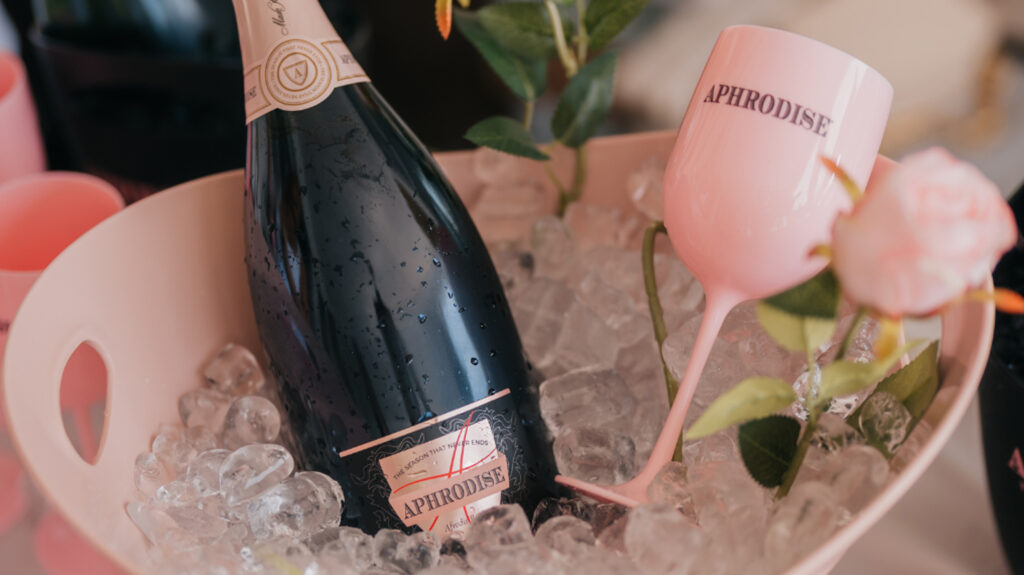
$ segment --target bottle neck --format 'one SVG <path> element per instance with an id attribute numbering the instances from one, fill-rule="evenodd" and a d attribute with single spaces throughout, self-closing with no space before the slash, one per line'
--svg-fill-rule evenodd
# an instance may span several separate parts
<path id="1" fill-rule="evenodd" d="M 312 107 L 324 100 L 338 86 L 369 80 L 333 27 L 317 0 L 233 0 L 238 26 L 245 79 L 244 83 L 247 123 L 274 109 L 294 111 Z"/>

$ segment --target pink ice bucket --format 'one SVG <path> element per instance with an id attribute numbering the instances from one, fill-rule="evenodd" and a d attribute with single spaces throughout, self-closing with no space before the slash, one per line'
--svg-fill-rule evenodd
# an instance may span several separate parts
<path id="1" fill-rule="evenodd" d="M 145 450 L 158 424 L 177 420 L 177 398 L 197 382 L 199 366 L 227 340 L 257 348 L 259 343 L 247 286 L 242 227 L 242 176 L 239 170 L 187 183 L 137 203 L 88 232 L 54 261 L 30 291 L 11 329 L 3 375 L 7 413 L 14 439 L 33 477 L 49 499 L 86 537 L 131 573 L 154 573 L 142 536 L 123 511 L 134 492 L 132 473 L 135 456 Z M 822 573 L 833 567 L 845 550 L 904 495 L 945 444 L 967 408 L 979 382 L 991 340 L 995 312 L 990 305 L 975 303 L 955 307 L 942 318 L 941 366 L 943 385 L 958 390 L 952 403 L 933 406 L 927 418 L 935 423 L 933 433 L 914 460 L 861 512 L 788 573 L 792 574 Z M 70 355 L 82 342 L 92 345 L 103 359 L 109 372 L 106 418 L 98 459 L 92 465 L 81 459 L 65 433 L 59 405 L 61 373 Z M 589 184 L 582 201 L 630 208 L 625 191 L 629 172 L 653 156 L 667 159 L 675 135 L 673 131 L 596 139 L 589 144 Z M 483 185 L 474 174 L 471 153 L 452 153 L 437 156 L 459 193 L 470 201 Z M 556 168 L 568 168 L 571 158 L 555 155 Z M 538 163 L 526 163 L 523 170 L 543 170 Z"/>

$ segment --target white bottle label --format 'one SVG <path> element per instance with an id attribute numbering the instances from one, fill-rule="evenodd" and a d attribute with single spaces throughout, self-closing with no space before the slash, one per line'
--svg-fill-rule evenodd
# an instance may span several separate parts
<path id="1" fill-rule="evenodd" d="M 244 79 L 246 119 L 248 123 L 274 109 L 294 111 L 312 107 L 326 99 L 336 87 L 370 80 L 342 41 L 337 38 L 317 39 L 295 35 L 289 35 L 277 41 L 270 49 L 265 58 L 246 70 Z"/>

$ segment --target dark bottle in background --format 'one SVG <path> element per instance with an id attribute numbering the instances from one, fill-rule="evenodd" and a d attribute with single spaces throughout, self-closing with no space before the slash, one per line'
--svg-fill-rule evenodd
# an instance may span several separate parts
<path id="1" fill-rule="evenodd" d="M 504 501 L 521 503 L 528 511 L 552 490 L 553 464 L 534 401 L 526 393 L 531 375 L 502 287 L 486 248 L 467 211 L 430 155 L 375 89 L 313 0 L 235 0 L 245 71 L 244 90 L 247 114 L 246 205 L 247 260 L 254 310 L 303 465 L 329 473 L 341 483 L 347 496 L 342 522 L 373 532 L 383 527 L 432 530 L 442 536 L 466 528 L 475 513 Z"/>
<path id="2" fill-rule="evenodd" d="M 990 495 L 1005 551 L 1014 573 L 1024 573 L 1024 316 L 997 313 L 992 349 L 979 390 L 984 448 Z M 1024 242 L 1019 238 L 1016 246 L 1002 258 L 993 273 L 995 285 L 1024 293 Z M 1010 201 L 1019 228 L 1024 230 L 1024 185 Z"/>

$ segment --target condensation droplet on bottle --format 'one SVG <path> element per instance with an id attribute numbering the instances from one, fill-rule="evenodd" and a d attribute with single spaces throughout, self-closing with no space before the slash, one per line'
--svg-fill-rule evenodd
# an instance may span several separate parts
<path id="1" fill-rule="evenodd" d="M 478 365 L 479 363 L 479 362 L 478 358 L 474 357 L 472 357 L 471 360 L 470 360 L 473 365 Z"/>
<path id="2" fill-rule="evenodd" d="M 426 323 L 427 319 L 427 315 L 425 314 L 418 314 L 417 318 L 418 318 L 420 324 Z"/>

